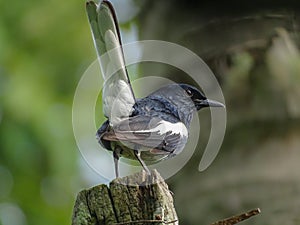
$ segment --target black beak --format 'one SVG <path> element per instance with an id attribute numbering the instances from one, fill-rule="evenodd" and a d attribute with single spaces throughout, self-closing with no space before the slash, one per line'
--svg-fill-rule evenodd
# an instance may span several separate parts
<path id="1" fill-rule="evenodd" d="M 197 101 L 196 105 L 197 109 L 198 110 L 205 107 L 221 107 L 225 108 L 225 105 L 217 101 L 212 100 L 208 99 L 204 99 L 206 100 L 201 100 Z"/>

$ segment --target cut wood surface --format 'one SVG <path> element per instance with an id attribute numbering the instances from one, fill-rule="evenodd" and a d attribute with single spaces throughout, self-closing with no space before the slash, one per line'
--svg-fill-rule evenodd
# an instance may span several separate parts
<path id="1" fill-rule="evenodd" d="M 82 191 L 78 194 L 73 211 L 72 221 L 72 225 L 110 225 L 133 224 L 171 224 L 178 225 L 178 219 L 173 203 L 173 198 L 169 190 L 167 185 L 157 171 L 153 169 L 151 176 L 147 176 L 144 171 L 126 177 L 114 179 L 109 185 L 102 184 Z"/>

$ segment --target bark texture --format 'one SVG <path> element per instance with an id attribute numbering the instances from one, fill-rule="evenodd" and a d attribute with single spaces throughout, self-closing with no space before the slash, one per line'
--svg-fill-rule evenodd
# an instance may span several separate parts
<path id="1" fill-rule="evenodd" d="M 173 203 L 173 198 L 169 190 L 167 185 L 157 171 L 153 170 L 151 176 L 147 176 L 143 171 L 139 173 L 126 177 L 114 179 L 109 185 L 102 184 L 80 192 L 77 197 L 73 212 L 72 225 L 101 225 L 134 224 L 178 224 L 178 221 L 175 209 Z"/>

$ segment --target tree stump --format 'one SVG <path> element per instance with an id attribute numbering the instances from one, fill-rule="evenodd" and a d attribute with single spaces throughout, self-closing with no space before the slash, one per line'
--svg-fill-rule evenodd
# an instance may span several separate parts
<path id="1" fill-rule="evenodd" d="M 82 191 L 78 194 L 73 211 L 72 221 L 72 225 L 110 225 L 133 224 L 169 224 L 178 225 L 178 219 L 173 203 L 173 198 L 169 190 L 167 185 L 157 171 L 153 170 L 150 177 L 144 171 L 126 177 L 114 179 L 109 185 L 102 184 Z"/>

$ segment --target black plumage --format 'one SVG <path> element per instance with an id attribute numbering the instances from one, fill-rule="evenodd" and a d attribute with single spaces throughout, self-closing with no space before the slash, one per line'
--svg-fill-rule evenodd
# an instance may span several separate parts
<path id="1" fill-rule="evenodd" d="M 87 13 L 93 36 L 95 46 L 98 54 L 103 76 L 105 81 L 103 91 L 103 108 L 105 116 L 108 118 L 98 130 L 96 135 L 99 142 L 103 148 L 113 152 L 115 166 L 116 176 L 118 176 L 118 161 L 120 156 L 138 160 L 146 171 L 148 171 L 147 167 L 144 161 L 152 163 L 179 154 L 183 149 L 188 139 L 188 130 L 192 119 L 193 113 L 204 107 L 213 106 L 223 106 L 223 104 L 216 102 L 207 99 L 204 94 L 194 87 L 186 84 L 171 84 L 163 87 L 155 91 L 147 97 L 140 99 L 135 98 L 130 82 L 125 63 L 120 34 L 116 17 L 113 7 L 109 1 L 103 0 L 98 6 L 92 1 L 87 2 Z"/>

